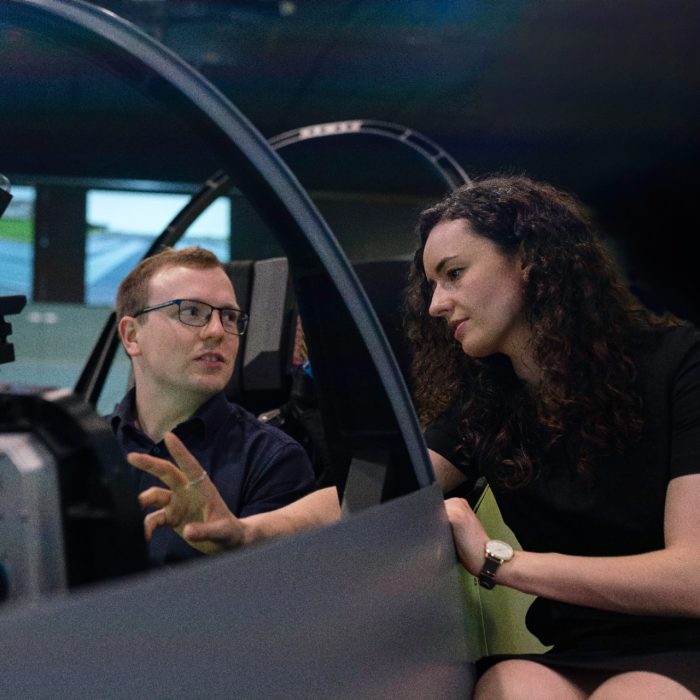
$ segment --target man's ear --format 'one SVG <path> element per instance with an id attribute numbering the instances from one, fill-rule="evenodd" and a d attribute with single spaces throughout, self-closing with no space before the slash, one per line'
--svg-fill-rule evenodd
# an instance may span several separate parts
<path id="1" fill-rule="evenodd" d="M 130 316 L 125 316 L 119 321 L 118 328 L 119 336 L 127 354 L 131 357 L 133 357 L 141 354 L 138 338 L 140 328 L 136 319 Z"/>

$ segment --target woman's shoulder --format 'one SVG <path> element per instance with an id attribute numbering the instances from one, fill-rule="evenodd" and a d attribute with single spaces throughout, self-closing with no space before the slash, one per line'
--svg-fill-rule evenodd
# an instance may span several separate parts
<path id="1" fill-rule="evenodd" d="M 651 359 L 655 364 L 666 360 L 673 364 L 681 361 L 690 354 L 700 356 L 700 328 L 688 322 L 680 322 L 675 324 L 652 326 L 638 330 L 633 336 L 633 353 L 639 357 Z"/>
<path id="2" fill-rule="evenodd" d="M 663 403 L 665 397 L 671 396 L 681 387 L 687 388 L 700 386 L 700 329 L 688 323 L 646 329 L 637 334 L 630 355 L 635 367 L 640 389 L 655 404 Z"/>

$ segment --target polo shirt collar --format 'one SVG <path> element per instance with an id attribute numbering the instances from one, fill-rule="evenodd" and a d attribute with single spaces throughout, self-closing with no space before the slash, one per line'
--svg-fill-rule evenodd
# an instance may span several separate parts
<path id="1" fill-rule="evenodd" d="M 231 405 L 222 390 L 210 398 L 188 419 L 179 424 L 174 431 L 178 436 L 186 440 L 206 441 L 213 436 L 226 419 Z M 131 388 L 108 419 L 115 434 L 119 428 L 132 430 L 140 433 L 135 426 L 136 421 L 135 404 L 135 388 Z"/>

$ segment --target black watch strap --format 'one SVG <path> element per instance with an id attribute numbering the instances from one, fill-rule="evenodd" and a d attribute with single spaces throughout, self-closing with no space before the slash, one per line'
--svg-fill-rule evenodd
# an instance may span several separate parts
<path id="1" fill-rule="evenodd" d="M 501 560 L 487 554 L 484 563 L 478 577 L 479 584 L 483 587 L 489 590 L 495 588 L 495 576 L 498 569 L 502 562 Z"/>

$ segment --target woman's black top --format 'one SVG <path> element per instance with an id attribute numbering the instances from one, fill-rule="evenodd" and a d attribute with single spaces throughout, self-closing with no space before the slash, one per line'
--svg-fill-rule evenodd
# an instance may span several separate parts
<path id="1" fill-rule="evenodd" d="M 563 448 L 552 450 L 537 467 L 536 476 L 525 486 L 511 491 L 497 484 L 492 465 L 467 464 L 460 453 L 459 407 L 457 403 L 426 430 L 426 444 L 474 480 L 483 474 L 489 480 L 504 521 L 512 530 L 524 550 L 599 557 L 627 555 L 657 550 L 664 547 L 664 502 L 670 479 L 700 472 L 700 331 L 690 325 L 645 331 L 631 352 L 638 371 L 638 384 L 645 406 L 645 424 L 642 437 L 623 453 L 597 461 L 592 482 L 584 483 Z M 628 615 L 537 598 L 528 610 L 526 626 L 546 645 L 556 645 L 556 649 L 603 650 L 700 647 L 700 619 Z"/>

